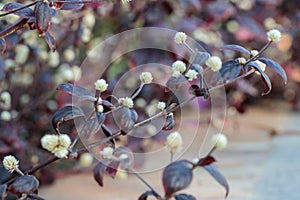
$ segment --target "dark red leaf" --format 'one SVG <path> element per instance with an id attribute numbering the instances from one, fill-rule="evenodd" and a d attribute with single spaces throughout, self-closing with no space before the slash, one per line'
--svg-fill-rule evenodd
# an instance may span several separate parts
<path id="1" fill-rule="evenodd" d="M 259 58 L 259 62 L 260 61 L 264 63 L 268 66 L 273 70 L 279 74 L 283 79 L 285 84 L 287 83 L 287 76 L 285 70 L 276 62 L 270 59 L 266 58 Z"/>
<path id="2" fill-rule="evenodd" d="M 78 107 L 74 106 L 66 106 L 56 111 L 53 116 L 52 120 L 52 124 L 55 130 L 58 130 L 60 124 L 66 121 L 67 121 L 80 117 L 85 117 L 85 115 L 83 111 Z"/>
<path id="3" fill-rule="evenodd" d="M 40 1 L 42 2 L 37 2 L 37 3 L 34 10 L 34 14 L 36 18 L 36 27 L 40 35 L 44 35 L 47 31 L 50 25 L 51 21 L 52 14 L 52 10 L 50 7 L 48 2 L 46 2 Z"/>
<path id="4" fill-rule="evenodd" d="M 203 65 L 208 59 L 210 56 L 210 54 L 206 52 L 197 51 L 192 57 L 190 63 L 193 64 Z"/>
<path id="5" fill-rule="evenodd" d="M 258 71 L 259 71 L 264 82 L 266 87 L 265 88 L 264 92 L 260 95 L 263 95 L 261 96 L 269 94 L 272 88 L 271 82 L 267 74 L 260 68 L 256 62 L 251 62 L 246 66 L 250 66 L 254 68 Z"/>
<path id="6" fill-rule="evenodd" d="M 225 197 L 227 197 L 229 193 L 229 185 L 226 179 L 218 170 L 214 164 L 211 164 L 207 165 L 203 166 L 203 167 L 215 180 L 225 188 L 226 192 Z"/>
<path id="7" fill-rule="evenodd" d="M 5 52 L 6 48 L 6 42 L 4 38 L 0 38 L 0 54 L 3 54 Z"/>
<path id="8" fill-rule="evenodd" d="M 47 31 L 45 35 L 45 38 L 48 45 L 50 49 L 50 50 L 54 52 L 56 50 L 56 46 L 54 37 Z"/>
<path id="9" fill-rule="evenodd" d="M 201 166 L 202 167 L 206 165 L 208 165 L 216 161 L 214 157 L 210 156 L 207 156 L 207 157 L 200 159 L 196 165 L 197 166 Z"/>
<path id="10" fill-rule="evenodd" d="M 175 200 L 197 200 L 194 196 L 187 194 L 179 194 L 174 196 L 175 198 Z"/>
<path id="11" fill-rule="evenodd" d="M 176 192 L 186 188 L 189 186 L 193 178 L 192 169 L 189 163 L 185 160 L 180 160 L 182 161 L 177 161 L 170 164 L 164 169 L 163 174 L 163 184 L 165 192 L 165 197 L 168 198 L 172 197 Z"/>
<path id="12" fill-rule="evenodd" d="M 228 45 L 224 45 L 221 49 L 222 50 L 231 50 L 236 51 L 249 55 L 251 54 L 250 51 L 241 46 L 232 44 Z"/>
<path id="13" fill-rule="evenodd" d="M 169 113 L 167 116 L 165 123 L 163 127 L 163 130 L 170 130 L 174 128 L 175 124 L 174 116 L 173 113 Z"/>
<path id="14" fill-rule="evenodd" d="M 1 186 L 0 184 L 0 196 L 1 200 L 4 200 L 4 196 L 6 192 L 7 186 L 6 184 L 2 184 Z"/>
<path id="15" fill-rule="evenodd" d="M 113 135 L 113 134 L 109 128 L 104 124 L 102 124 L 101 127 L 103 132 L 106 137 L 109 137 Z M 111 142 L 114 146 L 115 144 L 115 139 L 112 139 Z"/>
<path id="16" fill-rule="evenodd" d="M 115 178 L 115 176 L 118 170 L 120 163 L 120 161 L 113 161 L 109 163 L 106 170 L 106 174 L 112 178 Z"/>
<path id="17" fill-rule="evenodd" d="M 9 191 L 12 193 L 17 194 L 23 194 L 23 193 L 27 194 L 32 192 L 39 188 L 39 181 L 34 177 L 36 176 L 28 175 L 18 177 L 9 187 Z"/>
<path id="18" fill-rule="evenodd" d="M 25 6 L 23 5 L 25 4 L 22 4 L 18 3 L 13 2 L 5 4 L 1 10 L 3 12 L 7 12 L 12 11 L 18 9 Z M 34 11 L 32 9 L 28 8 L 24 8 L 24 9 L 14 12 L 14 14 L 19 16 L 23 18 L 29 18 L 34 16 Z"/>
<path id="19" fill-rule="evenodd" d="M 103 187 L 103 178 L 105 174 L 107 167 L 107 165 L 102 162 L 99 162 L 94 168 L 93 173 L 95 181 L 99 184 L 99 186 Z"/>
<path id="20" fill-rule="evenodd" d="M 152 192 L 154 191 L 148 191 L 139 196 L 138 200 L 148 200 L 146 199 L 150 196 L 154 196 L 156 195 Z"/>
<path id="21" fill-rule="evenodd" d="M 215 73 L 214 78 L 215 83 L 217 83 L 221 82 L 221 83 L 225 82 L 230 81 L 238 77 L 241 72 L 243 66 L 236 60 L 231 60 L 227 61 L 222 64 L 222 68 L 219 71 L 219 73 Z"/>
<path id="22" fill-rule="evenodd" d="M 76 85 L 68 83 L 64 83 L 59 85 L 58 85 L 56 89 L 59 90 L 61 90 L 67 93 L 75 96 L 80 98 L 80 100 L 85 101 L 83 100 L 95 101 L 98 99 L 94 97 L 93 93 L 89 90 L 85 88 L 78 85 Z"/>

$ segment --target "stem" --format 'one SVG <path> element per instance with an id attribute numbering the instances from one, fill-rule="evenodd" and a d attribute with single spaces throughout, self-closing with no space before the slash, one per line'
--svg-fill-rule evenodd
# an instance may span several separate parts
<path id="1" fill-rule="evenodd" d="M 195 52 L 185 41 L 184 44 L 192 53 L 196 53 Z"/>
<path id="2" fill-rule="evenodd" d="M 10 11 L 6 12 L 2 14 L 0 14 L 0 17 L 6 16 L 7 15 L 12 14 L 16 12 L 32 6 L 39 2 L 41 2 L 41 0 L 38 0 L 34 2 L 21 7 Z"/>
<path id="3" fill-rule="evenodd" d="M 256 56 L 254 56 L 247 61 L 244 65 L 245 66 L 251 62 L 252 61 L 256 60 L 267 48 L 271 45 L 272 41 L 268 41 L 268 42 L 259 52 Z"/>
<path id="4" fill-rule="evenodd" d="M 0 32 L 0 38 L 4 38 L 9 35 L 23 28 L 27 25 L 28 19 L 23 18 L 21 19 L 20 19 L 16 22 L 7 28 Z"/>
<path id="5" fill-rule="evenodd" d="M 174 159 L 174 153 L 172 152 L 170 152 L 170 163 L 172 163 Z"/>
<path id="6" fill-rule="evenodd" d="M 17 167 L 16 166 L 15 170 L 19 175 L 24 176 L 24 173 Z"/>
<path id="7" fill-rule="evenodd" d="M 134 127 L 134 128 L 138 126 L 140 126 L 146 123 L 155 119 L 164 115 L 165 113 L 162 111 L 153 116 L 147 119 L 135 124 Z"/>
<path id="8" fill-rule="evenodd" d="M 138 89 L 131 97 L 132 100 L 138 96 L 138 95 L 141 91 L 144 85 L 144 83 L 141 83 Z"/>

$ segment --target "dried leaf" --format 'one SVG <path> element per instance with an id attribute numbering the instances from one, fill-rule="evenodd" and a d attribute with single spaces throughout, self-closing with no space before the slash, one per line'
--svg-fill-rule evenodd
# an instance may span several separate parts
<path id="1" fill-rule="evenodd" d="M 107 167 L 107 165 L 102 162 L 100 162 L 94 167 L 93 174 L 95 180 L 99 185 L 99 186 L 103 187 L 103 178 L 105 174 Z"/>
<path id="2" fill-rule="evenodd" d="M 190 62 L 192 64 L 202 65 L 207 61 L 210 56 L 210 54 L 206 52 L 202 52 L 198 51 L 195 53 L 194 53 L 192 58 Z"/>
<path id="3" fill-rule="evenodd" d="M 4 38 L 0 38 L 0 54 L 3 54 L 5 52 L 6 48 L 6 42 Z"/>
<path id="4" fill-rule="evenodd" d="M 3 12 L 8 12 L 18 9 L 25 6 L 24 5 L 24 4 L 13 2 L 5 4 L 1 10 Z M 24 8 L 24 9 L 14 12 L 13 14 L 17 15 L 23 18 L 29 18 L 34 16 L 34 11 L 32 9 L 28 8 Z"/>
<path id="5" fill-rule="evenodd" d="M 80 98 L 80 100 L 85 101 L 83 100 L 95 101 L 98 99 L 94 97 L 93 93 L 89 90 L 85 88 L 78 85 L 76 85 L 68 83 L 64 83 L 59 85 L 58 84 L 57 90 L 61 90 L 67 93 L 75 96 Z"/>
<path id="6" fill-rule="evenodd" d="M 18 177 L 9 187 L 9 191 L 12 193 L 17 194 L 23 194 L 23 193 L 27 194 L 33 192 L 38 189 L 39 185 L 39 181 L 34 177 L 36 176 L 28 175 Z"/>
<path id="7" fill-rule="evenodd" d="M 2 184 L 1 186 L 0 184 L 0 196 L 1 200 L 4 200 L 5 192 L 6 194 L 7 185 L 6 184 Z"/>
<path id="8" fill-rule="evenodd" d="M 37 2 L 36 7 L 35 5 L 34 13 L 36 20 L 35 25 L 36 23 L 36 27 L 40 35 L 44 35 L 47 31 L 49 27 L 51 22 L 52 12 L 51 8 L 50 7 L 48 2 L 40 1 L 41 2 Z"/>
<path id="9" fill-rule="evenodd" d="M 165 197 L 168 198 L 172 197 L 174 193 L 180 190 L 187 188 L 190 184 L 193 178 L 192 169 L 189 163 L 185 160 L 181 160 L 172 163 L 165 168 L 163 172 L 163 184 L 165 192 Z"/>
<path id="10" fill-rule="evenodd" d="M 174 196 L 175 198 L 175 200 L 197 200 L 194 196 L 187 194 L 179 194 Z"/>
<path id="11" fill-rule="evenodd" d="M 47 31 L 45 35 L 45 38 L 48 45 L 50 49 L 50 50 L 54 52 L 56 50 L 56 46 L 54 37 Z"/>
<path id="12" fill-rule="evenodd" d="M 213 79 L 215 82 L 216 83 L 222 82 L 221 83 L 225 82 L 230 81 L 238 77 L 241 72 L 243 66 L 236 60 L 230 60 L 228 61 L 227 61 L 222 64 L 222 68 L 219 71 L 219 73 L 215 73 L 215 75 Z"/>
<path id="13" fill-rule="evenodd" d="M 203 166 L 203 167 L 216 181 L 224 187 L 226 191 L 225 198 L 228 196 L 229 192 L 229 185 L 226 179 L 218 170 L 214 164 L 211 164 L 207 165 Z"/>
<path id="14" fill-rule="evenodd" d="M 266 58 L 259 58 L 258 60 L 264 63 L 268 66 L 273 70 L 279 74 L 283 79 L 285 84 L 287 83 L 287 76 L 285 70 L 276 62 L 270 59 Z"/>
<path id="15" fill-rule="evenodd" d="M 225 45 L 220 49 L 223 50 L 231 50 L 236 51 L 249 55 L 251 54 L 250 51 L 241 46 L 233 44 L 229 44 L 231 45 Z"/>

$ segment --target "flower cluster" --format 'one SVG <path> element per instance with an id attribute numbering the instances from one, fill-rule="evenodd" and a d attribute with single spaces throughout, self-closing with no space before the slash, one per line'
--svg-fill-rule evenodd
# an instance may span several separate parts
<path id="1" fill-rule="evenodd" d="M 267 34 L 269 40 L 273 42 L 278 42 L 280 41 L 282 36 L 280 31 L 279 31 L 275 29 L 268 31 Z"/>
<path id="2" fill-rule="evenodd" d="M 177 132 L 172 132 L 174 133 L 169 134 L 167 138 L 166 137 L 166 141 L 165 144 L 168 149 L 171 153 L 177 153 L 181 151 L 182 149 L 183 142 L 182 139 L 181 135 Z"/>
<path id="3" fill-rule="evenodd" d="M 153 77 L 151 73 L 149 72 L 144 72 L 140 75 L 140 79 L 143 84 L 148 84 L 152 83 Z"/>
<path id="4" fill-rule="evenodd" d="M 212 71 L 216 72 L 220 70 L 222 66 L 222 62 L 220 58 L 217 56 L 213 56 L 211 57 L 206 61 L 206 65 L 211 68 Z"/>
<path id="5" fill-rule="evenodd" d="M 134 104 L 133 100 L 131 98 L 127 97 L 123 98 L 124 97 L 120 98 L 119 97 L 119 101 L 118 99 L 120 105 L 122 105 L 129 108 L 133 108 Z"/>
<path id="6" fill-rule="evenodd" d="M 71 143 L 71 140 L 69 136 L 65 134 L 60 134 L 62 135 L 47 135 L 43 136 L 41 140 L 41 144 L 43 148 L 49 151 L 59 158 L 65 158 L 68 154 L 68 149 Z"/>
<path id="7" fill-rule="evenodd" d="M 108 85 L 104 79 L 100 79 L 98 80 L 94 83 L 95 89 L 101 92 L 103 92 L 107 90 L 108 86 Z"/>
<path id="8" fill-rule="evenodd" d="M 6 156 L 5 156 L 3 160 L 3 165 L 5 169 L 12 173 L 14 171 L 19 167 L 19 162 L 14 156 L 10 155 Z"/>
<path id="9" fill-rule="evenodd" d="M 161 101 L 157 103 L 157 108 L 160 110 L 164 110 L 166 107 L 166 103 Z"/>
<path id="10" fill-rule="evenodd" d="M 181 44 L 185 43 L 187 39 L 187 35 L 183 32 L 177 32 L 175 35 L 174 39 L 175 43 L 180 44 Z"/>

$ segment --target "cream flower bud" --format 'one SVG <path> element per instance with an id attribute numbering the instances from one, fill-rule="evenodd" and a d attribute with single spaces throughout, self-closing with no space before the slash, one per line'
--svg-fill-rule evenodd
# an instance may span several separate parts
<path id="1" fill-rule="evenodd" d="M 191 162 L 195 165 L 198 164 L 198 163 L 200 159 L 198 158 L 193 158 Z"/>
<path id="2" fill-rule="evenodd" d="M 157 103 L 157 108 L 160 110 L 164 110 L 166 107 L 166 103 L 161 101 Z"/>
<path id="3" fill-rule="evenodd" d="M 69 153 L 68 150 L 69 149 L 63 148 L 58 148 L 54 153 L 55 156 L 59 158 L 63 158 L 67 157 L 68 153 Z"/>
<path id="4" fill-rule="evenodd" d="M 57 147 L 59 143 L 58 136 L 56 135 L 46 135 L 42 137 L 41 142 L 42 147 L 47 150 L 51 152 Z"/>
<path id="5" fill-rule="evenodd" d="M 71 144 L 71 140 L 69 136 L 65 134 L 60 134 L 62 135 L 47 135 L 43 136 L 41 140 L 41 144 L 43 148 L 49 151 L 59 158 L 65 158 L 68 154 L 68 149 Z"/>
<path id="6" fill-rule="evenodd" d="M 175 43 L 180 44 L 185 43 L 187 38 L 187 35 L 183 32 L 177 32 L 175 35 L 174 39 Z"/>
<path id="7" fill-rule="evenodd" d="M 166 141 L 165 144 L 168 149 L 171 153 L 177 153 L 181 151 L 182 149 L 183 142 L 182 139 L 181 135 L 177 132 L 172 132 L 174 133 L 169 134 L 167 138 L 166 137 Z"/>
<path id="8" fill-rule="evenodd" d="M 108 85 L 104 79 L 100 79 L 98 80 L 93 84 L 95 85 L 95 89 L 101 91 L 99 92 L 103 92 L 107 90 Z"/>
<path id="9" fill-rule="evenodd" d="M 107 147 L 103 148 L 103 149 L 100 153 L 104 159 L 112 159 L 113 158 L 113 154 L 114 150 L 112 147 Z"/>
<path id="10" fill-rule="evenodd" d="M 186 69 L 186 64 L 183 62 L 179 60 L 175 61 L 172 65 L 172 67 L 173 71 L 177 71 L 181 73 L 183 73 Z"/>
<path id="11" fill-rule="evenodd" d="M 132 99 L 128 97 L 124 97 L 126 98 L 119 98 L 119 104 L 129 108 L 132 108 L 134 105 L 134 103 Z"/>
<path id="12" fill-rule="evenodd" d="M 257 54 L 258 56 L 259 51 L 257 50 L 251 50 L 250 52 L 252 57 L 256 56 Z"/>
<path id="13" fill-rule="evenodd" d="M 8 111 L 2 111 L 0 117 L 1 120 L 6 121 L 10 121 L 12 117 L 11 118 L 11 113 Z"/>
<path id="14" fill-rule="evenodd" d="M 69 136 L 65 134 L 60 134 L 58 138 L 59 138 L 59 145 L 61 148 L 68 149 L 71 144 L 71 140 Z"/>
<path id="15" fill-rule="evenodd" d="M 140 75 L 140 79 L 142 83 L 146 84 L 150 84 L 152 82 L 153 78 L 152 74 L 149 72 L 144 72 Z"/>
<path id="16" fill-rule="evenodd" d="M 265 71 L 266 67 L 266 64 L 258 60 L 256 60 L 255 63 L 260 67 L 262 71 Z M 255 73 L 259 75 L 260 75 L 260 72 L 256 71 Z"/>
<path id="17" fill-rule="evenodd" d="M 10 155 L 6 156 L 5 156 L 3 160 L 3 165 L 5 169 L 12 173 L 13 171 L 19 167 L 19 162 L 14 156 Z"/>
<path id="18" fill-rule="evenodd" d="M 227 138 L 224 134 L 220 133 L 217 133 L 219 134 L 215 134 L 212 138 L 212 142 L 216 145 L 214 146 L 218 149 L 223 149 L 227 146 L 228 142 Z"/>
<path id="19" fill-rule="evenodd" d="M 66 61 L 70 62 L 74 60 L 76 55 L 75 54 L 74 50 L 72 49 L 66 49 L 63 53 L 63 55 Z"/>
<path id="20" fill-rule="evenodd" d="M 239 64 L 243 65 L 247 62 L 245 58 L 243 57 L 239 57 L 241 58 L 237 58 L 237 60 L 239 63 Z"/>
<path id="21" fill-rule="evenodd" d="M 222 66 L 222 62 L 220 58 L 217 56 L 213 56 L 211 57 L 206 61 L 206 65 L 211 68 L 211 70 L 215 72 L 220 70 Z"/>
<path id="22" fill-rule="evenodd" d="M 86 168 L 84 167 L 88 167 L 92 165 L 93 161 L 93 156 L 89 153 L 83 153 L 80 157 L 79 162 L 80 166 Z"/>
<path id="23" fill-rule="evenodd" d="M 280 31 L 276 30 L 278 29 L 273 29 L 269 31 L 268 30 L 267 35 L 269 40 L 273 42 L 278 42 L 280 41 L 282 36 Z"/>
<path id="24" fill-rule="evenodd" d="M 11 96 L 9 92 L 5 91 L 1 93 L 0 98 L 0 106 L 4 109 L 10 109 L 11 107 Z"/>
<path id="25" fill-rule="evenodd" d="M 190 69 L 189 69 L 185 75 L 188 79 L 190 81 L 195 80 L 193 79 L 197 79 L 198 73 L 197 71 Z"/>
<path id="26" fill-rule="evenodd" d="M 173 70 L 172 77 L 178 78 L 181 74 L 179 71 Z"/>
<path id="27" fill-rule="evenodd" d="M 102 113 L 104 110 L 103 106 L 101 105 L 97 105 L 97 112 L 98 112 Z"/>

